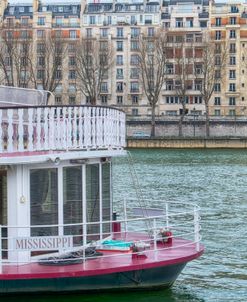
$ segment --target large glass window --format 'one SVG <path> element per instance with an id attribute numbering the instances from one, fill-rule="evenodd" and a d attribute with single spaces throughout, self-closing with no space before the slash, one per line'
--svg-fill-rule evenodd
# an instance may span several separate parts
<path id="1" fill-rule="evenodd" d="M 30 196 L 31 218 L 31 236 L 50 236 L 58 234 L 58 227 L 32 227 L 38 225 L 58 225 L 58 190 L 57 173 L 57 169 L 53 168 L 49 169 L 34 169 L 30 171 Z"/>
<path id="2" fill-rule="evenodd" d="M 111 171 L 110 167 L 110 163 L 105 163 L 103 164 L 102 165 L 102 217 L 103 221 L 107 221 L 111 220 L 111 200 L 110 191 L 111 193 L 110 186 L 111 186 L 110 179 L 111 179 L 110 175 Z M 105 236 L 110 230 L 110 224 L 108 223 L 104 223 L 103 226 L 103 233 L 105 233 Z"/>
<path id="3" fill-rule="evenodd" d="M 82 166 L 77 166 L 75 167 L 67 167 L 63 168 L 63 214 L 64 224 L 75 224 L 82 223 L 82 181 Z M 64 235 L 74 235 L 74 244 L 82 244 L 82 235 L 83 231 L 82 229 L 82 225 L 78 225 L 74 226 L 66 226 L 64 229 Z"/>

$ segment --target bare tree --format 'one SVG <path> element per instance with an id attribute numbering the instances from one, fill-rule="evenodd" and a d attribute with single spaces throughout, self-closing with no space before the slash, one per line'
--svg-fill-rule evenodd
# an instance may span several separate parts
<path id="1" fill-rule="evenodd" d="M 193 78 L 192 80 L 193 72 L 193 44 L 188 45 L 185 43 L 184 36 L 180 36 L 180 42 L 176 42 L 174 49 L 175 51 L 175 72 L 174 76 L 175 82 L 175 88 L 176 94 L 183 108 L 180 110 L 179 129 L 179 136 L 182 136 L 182 127 L 184 118 L 187 113 L 188 109 L 186 107 L 187 102 L 188 98 L 188 93 L 192 88 Z"/>
<path id="2" fill-rule="evenodd" d="M 141 77 L 143 89 L 146 96 L 151 107 L 151 137 L 155 137 L 155 107 L 158 102 L 161 90 L 166 80 L 167 76 L 166 70 L 167 58 L 167 36 L 165 31 L 161 31 L 152 36 L 148 36 L 142 35 L 139 38 L 138 63 L 139 70 Z"/>
<path id="3" fill-rule="evenodd" d="M 21 29 L 17 26 L 5 26 L 4 24 L 0 30 L 1 45 L 0 43 L 0 63 L 1 79 L 1 83 L 5 84 L 9 86 L 24 87 L 28 87 L 31 81 L 32 81 L 31 77 L 33 60 L 32 45 L 32 36 L 30 30 L 26 29 Z"/>
<path id="4" fill-rule="evenodd" d="M 111 42 L 108 39 L 100 40 L 96 38 L 83 38 L 77 43 L 76 50 L 76 83 L 78 88 L 82 93 L 83 95 L 87 97 L 92 105 L 96 105 L 98 99 L 102 93 L 107 93 L 108 89 L 107 85 L 108 73 L 113 63 L 113 50 Z"/>
<path id="5" fill-rule="evenodd" d="M 47 32 L 42 38 L 37 40 L 36 44 L 36 66 L 34 63 L 32 66 L 32 81 L 35 88 L 37 88 L 38 84 L 42 85 L 42 88 L 47 91 L 54 92 L 55 90 L 62 81 L 62 75 L 63 63 L 66 52 L 66 42 L 61 35 L 61 31 L 56 31 L 56 36 L 54 32 Z"/>
<path id="6" fill-rule="evenodd" d="M 227 55 L 227 51 L 228 47 L 225 41 L 213 41 L 209 33 L 206 33 L 203 38 L 202 45 L 195 51 L 194 64 L 195 72 L 194 72 L 197 83 L 197 88 L 200 92 L 205 108 L 206 124 L 205 122 L 206 133 L 206 137 L 210 137 L 210 133 L 209 108 L 209 103 L 217 85 L 221 85 L 224 80 L 224 72 L 226 65 Z"/>

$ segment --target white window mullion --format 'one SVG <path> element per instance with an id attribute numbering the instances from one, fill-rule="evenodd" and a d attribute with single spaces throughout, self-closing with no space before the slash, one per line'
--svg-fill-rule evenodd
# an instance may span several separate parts
<path id="1" fill-rule="evenodd" d="M 100 240 L 104 239 L 103 238 L 103 234 L 102 236 L 103 231 L 103 227 L 102 223 L 103 219 L 102 220 L 103 216 L 102 218 L 103 215 L 102 210 L 102 163 L 100 163 L 99 168 L 99 212 L 100 216 L 99 214 L 100 226 Z"/>
<path id="2" fill-rule="evenodd" d="M 86 193 L 86 165 L 82 165 L 82 206 L 83 212 L 82 210 L 83 232 L 83 246 L 85 246 L 87 242 L 87 224 L 86 226 L 87 220 L 87 210 Z"/>
<path id="3" fill-rule="evenodd" d="M 63 226 L 64 222 L 63 215 L 63 180 L 63 169 L 62 167 L 58 167 L 58 218 L 59 230 L 58 232 L 59 236 L 62 236 L 64 232 L 64 228 Z"/>

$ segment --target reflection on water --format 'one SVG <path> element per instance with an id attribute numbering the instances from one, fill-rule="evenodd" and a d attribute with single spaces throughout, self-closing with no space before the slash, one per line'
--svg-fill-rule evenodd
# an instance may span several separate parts
<path id="1" fill-rule="evenodd" d="M 247 247 L 246 243 L 247 225 L 247 152 L 239 150 L 136 150 L 131 152 L 134 159 L 141 186 L 151 206 L 153 199 L 168 201 L 193 202 L 198 203 L 201 207 L 203 242 L 206 248 L 205 254 L 199 259 L 188 264 L 172 288 L 167 290 L 140 292 L 126 292 L 102 294 L 38 296 L 0 298 L 2 302 L 30 302 L 50 302 L 97 302 L 108 301 L 127 302 L 131 301 L 138 302 L 187 302 L 230 301 L 234 302 L 241 301 L 247 301 Z M 126 159 L 117 159 L 113 173 L 115 185 L 114 197 L 118 199 L 125 198 L 132 198 L 135 194 Z M 121 211 L 116 205 L 116 210 Z"/>

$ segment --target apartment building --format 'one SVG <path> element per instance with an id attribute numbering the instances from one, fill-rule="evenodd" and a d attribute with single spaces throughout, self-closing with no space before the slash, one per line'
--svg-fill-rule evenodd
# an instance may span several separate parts
<path id="1" fill-rule="evenodd" d="M 128 115 L 137 116 L 146 116 L 152 113 L 143 89 L 137 65 L 138 37 L 142 34 L 152 37 L 160 30 L 166 31 L 169 36 L 169 42 L 173 52 L 167 67 L 167 80 L 161 92 L 160 97 L 156 110 L 156 115 L 179 115 L 181 111 L 181 106 L 176 87 L 176 48 L 183 44 L 183 51 L 182 56 L 189 59 L 187 52 L 194 58 L 202 42 L 204 33 L 210 31 L 215 43 L 224 42 L 228 44 L 228 53 L 226 72 L 221 76 L 225 78 L 220 85 L 216 85 L 215 90 L 210 101 L 210 115 L 247 115 L 247 95 L 245 91 L 246 86 L 247 58 L 247 6 L 242 0 L 238 3 L 229 1 L 222 3 L 206 0 L 165 0 L 161 1 L 133 0 L 107 0 L 101 1 L 89 0 L 80 2 L 64 0 L 45 1 L 37 0 L 19 3 L 3 0 L 0 3 L 0 22 L 8 29 L 14 28 L 22 32 L 23 37 L 27 35 L 35 42 L 33 48 L 35 66 L 37 75 L 37 87 L 43 89 L 42 78 L 44 70 L 44 60 L 39 52 L 44 36 L 61 37 L 66 41 L 66 51 L 55 75 L 59 83 L 54 91 L 56 104 L 63 104 L 87 103 L 87 98 L 79 91 L 76 79 L 75 53 L 75 43 L 82 37 L 95 37 L 101 41 L 110 41 L 114 49 L 114 62 L 107 78 L 102 85 L 101 94 L 96 103 L 103 105 L 111 105 L 124 109 Z M 187 80 L 186 103 L 188 113 L 204 114 L 205 110 L 196 78 L 193 74 L 197 66 L 193 66 Z"/>

